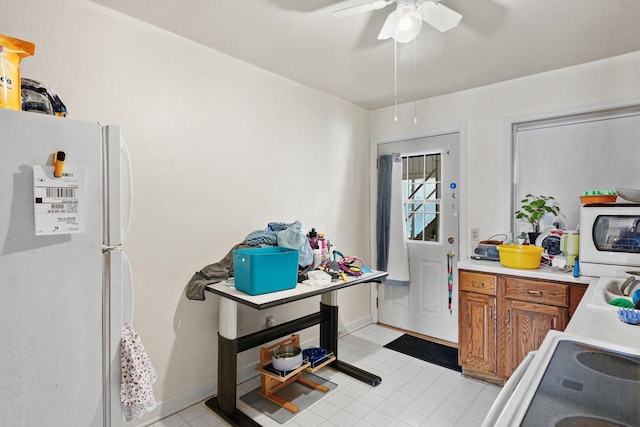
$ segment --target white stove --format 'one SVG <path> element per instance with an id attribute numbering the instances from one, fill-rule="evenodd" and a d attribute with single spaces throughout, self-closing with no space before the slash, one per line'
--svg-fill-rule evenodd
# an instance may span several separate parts
<path id="1" fill-rule="evenodd" d="M 535 357 L 523 363 L 506 384 L 482 426 L 554 426 L 558 427 L 589 426 L 597 427 L 616 426 L 640 426 L 640 347 L 624 347 L 599 340 L 550 331 Z"/>

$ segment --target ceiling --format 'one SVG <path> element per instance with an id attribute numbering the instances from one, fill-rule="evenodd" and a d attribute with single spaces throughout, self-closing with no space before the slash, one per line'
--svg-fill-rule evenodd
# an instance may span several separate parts
<path id="1" fill-rule="evenodd" d="M 382 9 L 344 18 L 333 17 L 332 11 L 368 2 L 367 0 L 92 0 L 98 3 L 308 86 L 370 109 L 394 105 L 394 43 L 392 39 L 379 41 L 377 35 L 387 15 L 394 10 L 395 4 Z M 461 23 L 453 30 L 441 33 L 424 23 L 416 43 L 398 44 L 397 87 L 397 102 L 401 103 L 467 89 L 640 50 L 640 0 L 444 0 L 443 4 L 463 15 Z"/>

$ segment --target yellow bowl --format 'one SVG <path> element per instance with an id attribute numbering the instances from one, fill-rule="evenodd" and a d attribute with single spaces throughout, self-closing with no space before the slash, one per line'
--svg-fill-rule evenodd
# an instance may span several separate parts
<path id="1" fill-rule="evenodd" d="M 499 252 L 499 259 L 501 264 L 506 267 L 521 269 L 535 269 L 539 268 L 541 260 L 541 256 L 544 250 L 542 247 L 530 245 L 499 245 L 497 248 Z"/>

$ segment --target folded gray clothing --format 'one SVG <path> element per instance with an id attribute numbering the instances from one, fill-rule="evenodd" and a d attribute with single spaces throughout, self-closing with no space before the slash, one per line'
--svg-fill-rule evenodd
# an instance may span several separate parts
<path id="1" fill-rule="evenodd" d="M 208 265 L 201 270 L 195 273 L 186 286 L 186 295 L 189 300 L 205 301 L 205 286 L 222 281 L 234 276 L 233 269 L 233 250 L 238 249 L 251 248 L 257 245 L 251 245 L 246 242 L 242 242 L 234 246 L 223 259 L 216 263 Z"/>

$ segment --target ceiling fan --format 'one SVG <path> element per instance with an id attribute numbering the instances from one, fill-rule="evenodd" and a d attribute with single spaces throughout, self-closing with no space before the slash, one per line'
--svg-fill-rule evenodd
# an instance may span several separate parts
<path id="1" fill-rule="evenodd" d="M 389 14 L 377 38 L 383 40 L 394 38 L 397 42 L 406 43 L 416 38 L 421 28 L 423 20 L 443 33 L 456 27 L 462 18 L 461 14 L 441 4 L 441 0 L 377 0 L 332 12 L 337 17 L 346 17 L 368 11 L 381 9 L 393 3 L 397 3 L 396 9 Z"/>

